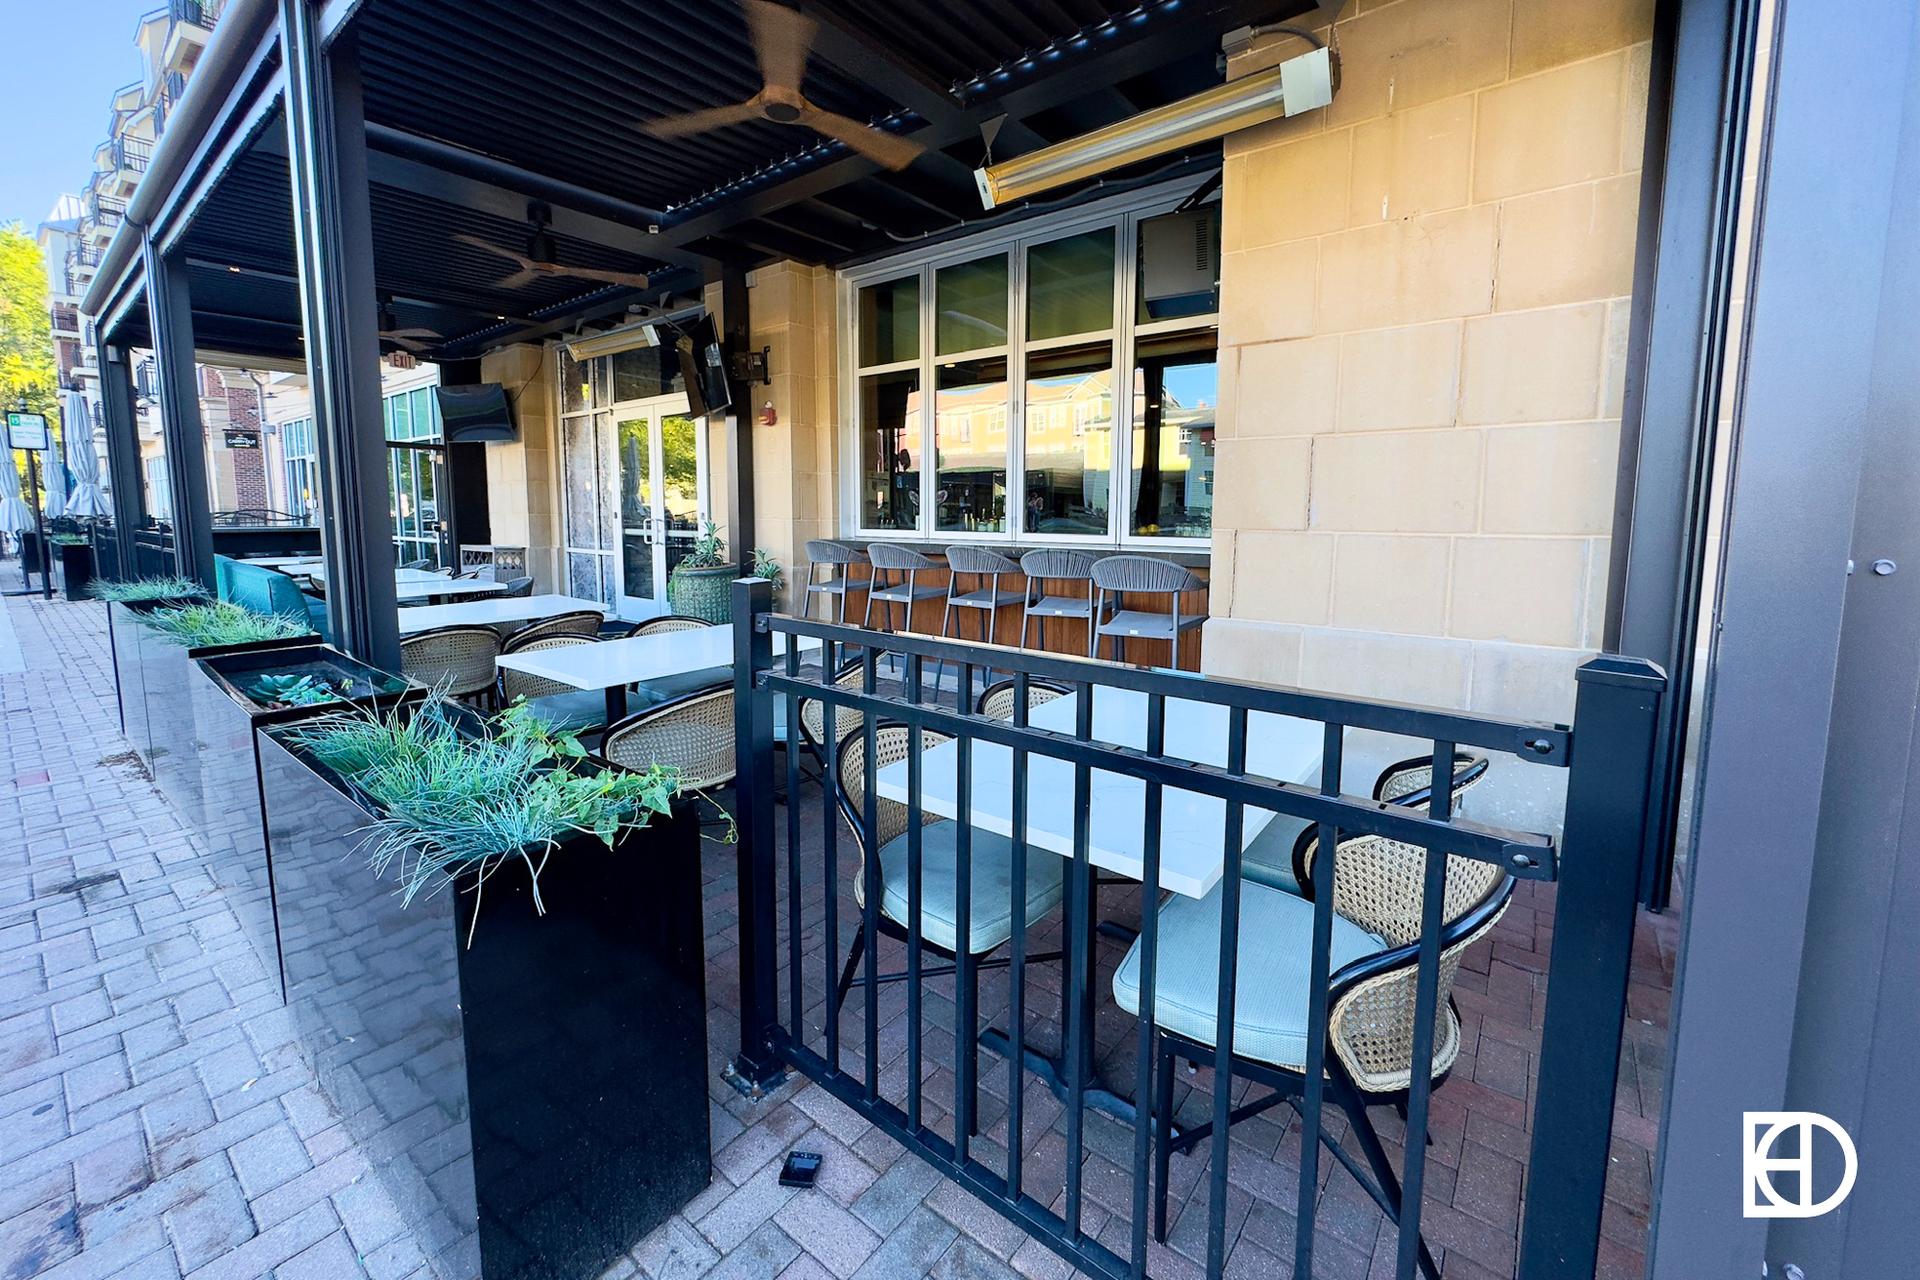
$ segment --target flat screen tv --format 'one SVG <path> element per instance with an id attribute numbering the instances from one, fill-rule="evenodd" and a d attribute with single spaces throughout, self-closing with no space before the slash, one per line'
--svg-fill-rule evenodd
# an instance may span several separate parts
<path id="1" fill-rule="evenodd" d="M 510 442 L 518 439 L 517 425 L 504 387 L 498 383 L 460 386 L 437 385 L 435 391 L 442 418 L 444 438 L 447 443 Z"/>
<path id="2" fill-rule="evenodd" d="M 720 341 L 710 317 L 702 315 L 675 338 L 675 342 L 691 415 L 700 416 L 723 412 L 730 408 L 731 398 Z"/>

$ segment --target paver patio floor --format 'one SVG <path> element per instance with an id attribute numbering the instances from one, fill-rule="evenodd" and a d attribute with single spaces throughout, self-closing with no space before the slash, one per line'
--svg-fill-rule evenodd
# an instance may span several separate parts
<path id="1" fill-rule="evenodd" d="M 423 1254 L 298 1052 L 291 1021 L 189 832 L 174 816 L 119 737 L 102 607 L 14 598 L 3 603 L 26 669 L 1 673 L 0 946 L 0 1277 L 403 1277 L 426 1273 Z M 706 1192 L 608 1272 L 608 1277 L 1062 1277 L 1070 1270 L 1049 1252 L 811 1084 L 796 1080 L 759 1104 L 738 1096 L 717 1075 L 736 1038 L 738 934 L 732 849 L 714 843 L 706 852 L 714 1180 Z M 1490 942 L 1471 953 L 1456 989 L 1466 1045 L 1451 1079 L 1435 1094 L 1425 1226 L 1448 1277 L 1510 1276 L 1552 922 L 1550 891 L 1526 884 Z M 1675 927 L 1673 916 L 1642 920 L 1621 1077 L 1602 1275 L 1638 1276 L 1659 1104 Z M 1298 1126 L 1264 1116 L 1235 1127 L 1228 1219 L 1231 1275 L 1289 1276 Z M 1319 1217 L 1318 1276 L 1390 1276 L 1393 1232 L 1344 1173 L 1328 1170 Z M 1124 1253 L 1131 1132 L 1101 1118 L 1088 1121 L 1087 1229 Z M 1175 1158 L 1176 1214 L 1170 1246 L 1153 1249 L 1152 1275 L 1183 1278 L 1203 1273 L 1206 1164 L 1204 1155 Z M 932 984 L 926 1004 L 926 1114 L 937 1129 L 952 1098 L 951 985 Z M 1059 1158 L 1061 1108 L 1031 1079 L 1024 1090 L 1030 1186 Z M 1000 1059 L 982 1054 L 982 1145 L 1005 1150 L 1007 1073 Z M 882 1079 L 894 1090 L 904 1082 L 904 1002 L 896 986 L 882 996 Z M 1101 1055 L 1118 1079 L 1131 1080 L 1132 1023 L 1107 1005 L 1101 1017 Z M 1054 1043 L 1058 976 L 1038 966 L 1029 973 L 1034 1040 Z M 779 1160 L 794 1147 L 826 1155 L 818 1187 L 802 1193 L 777 1187 Z M 1208 1105 L 1204 1072 L 1184 1079 L 1176 1104 L 1197 1117 Z M 810 975 L 830 963 L 822 930 L 803 933 Z M 842 1016 L 845 1043 L 857 1050 L 863 1034 L 858 994 Z M 1108 916 L 1137 915 L 1134 893 L 1113 889 L 1102 902 Z M 850 925 L 851 841 L 843 841 L 839 886 Z M 984 986 L 984 1015 L 1005 1005 L 1003 979 Z M 808 844 L 818 841 L 818 793 L 807 790 Z M 1398 1144 L 1398 1118 L 1379 1110 L 1381 1135 Z M 1121 948 L 1102 946 L 1101 993 Z M 809 1022 L 817 1026 L 821 990 L 808 978 Z M 808 881 L 807 906 L 816 912 L 825 877 Z"/>

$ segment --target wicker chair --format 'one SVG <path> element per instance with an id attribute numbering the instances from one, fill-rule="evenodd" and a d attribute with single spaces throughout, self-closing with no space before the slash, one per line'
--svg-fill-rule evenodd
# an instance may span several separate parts
<path id="1" fill-rule="evenodd" d="M 1370 1105 L 1390 1103 L 1403 1107 L 1412 1076 L 1418 953 L 1427 855 L 1423 849 L 1370 835 L 1340 842 L 1335 870 L 1325 1098 L 1341 1108 L 1376 1184 L 1365 1189 L 1397 1223 L 1401 1199 L 1399 1182 L 1367 1112 Z M 1234 1034 L 1234 1075 L 1269 1087 L 1270 1095 L 1234 1110 L 1230 1124 L 1303 1096 L 1314 907 L 1306 899 L 1248 881 L 1242 888 Z M 1212 1135 L 1211 1123 L 1170 1133 L 1175 1059 L 1208 1065 L 1215 1055 L 1221 904 L 1218 888 L 1203 899 L 1175 897 L 1159 907 L 1155 1000 L 1155 1235 L 1166 1239 L 1168 1165 L 1172 1152 L 1190 1150 Z M 1443 905 L 1438 1002 L 1430 1076 L 1443 1082 L 1460 1052 L 1460 1023 L 1449 995 L 1464 952 L 1493 928 L 1509 903 L 1514 882 L 1501 868 L 1486 862 L 1450 855 Z M 1113 976 L 1116 1003 L 1137 1016 L 1141 1007 L 1139 942 L 1135 943 Z M 1439 1274 L 1423 1241 L 1420 1247 L 1421 1270 L 1434 1280 Z M 1334 1138 L 1322 1138 L 1345 1159 Z"/>
<path id="2" fill-rule="evenodd" d="M 870 584 L 870 579 L 855 579 L 851 573 L 852 566 L 869 564 L 867 553 L 849 543 L 827 539 L 817 539 L 806 542 L 805 548 L 808 564 L 803 599 L 803 617 L 811 614 L 811 599 L 816 594 L 827 595 L 835 621 L 845 622 L 847 593 Z M 815 568 L 823 568 L 827 571 L 824 579 L 816 581 Z"/>
<path id="3" fill-rule="evenodd" d="M 832 749 L 826 746 L 826 706 L 820 698 L 806 697 L 799 701 L 799 715 L 801 736 L 808 749 L 825 765 L 843 740 L 862 729 L 863 717 L 859 710 L 843 706 L 836 710 Z M 857 659 L 843 665 L 834 682 L 838 688 L 857 690 L 864 686 L 863 664 Z"/>
<path id="4" fill-rule="evenodd" d="M 1205 590 L 1206 583 L 1187 569 L 1167 561 L 1144 555 L 1113 555 L 1097 560 L 1092 569 L 1092 582 L 1097 591 L 1093 639 L 1088 656 L 1097 656 L 1099 637 L 1112 638 L 1112 660 L 1121 661 L 1124 641 L 1128 639 L 1164 640 L 1170 643 L 1169 667 L 1179 668 L 1179 638 L 1184 631 L 1203 625 L 1205 614 L 1183 614 L 1180 608 L 1181 593 Z M 1121 594 L 1166 594 L 1171 599 L 1168 613 L 1120 607 Z M 1111 601 L 1113 612 L 1103 618 Z"/>
<path id="5" fill-rule="evenodd" d="M 1041 647 L 1045 648 L 1047 618 L 1061 618 L 1085 620 L 1089 652 L 1093 651 L 1095 640 L 1093 625 L 1095 596 L 1091 569 L 1101 557 L 1091 552 L 1061 549 L 1036 549 L 1025 554 L 1020 563 L 1028 582 L 1022 620 L 1021 647 L 1027 647 L 1029 624 L 1036 618 L 1039 622 Z M 1056 582 L 1085 584 L 1085 594 L 1049 594 L 1048 585 Z"/>
<path id="6" fill-rule="evenodd" d="M 1017 685 L 1014 679 L 1005 679 L 986 686 L 976 704 L 976 713 L 982 717 L 1005 721 L 1013 721 L 1017 704 Z M 1028 679 L 1027 705 L 1030 710 L 1073 692 L 1069 687 L 1049 681 Z"/>
<path id="7" fill-rule="evenodd" d="M 606 722 L 606 703 L 602 692 L 582 689 L 508 668 L 500 668 L 499 697 L 508 705 L 524 697 L 536 716 L 552 728 L 576 731 L 595 729 Z M 518 635 L 503 648 L 503 654 L 535 652 L 598 643 L 594 637 L 575 633 L 534 636 L 528 640 Z"/>
<path id="8" fill-rule="evenodd" d="M 1306 820 L 1290 815 L 1276 815 L 1246 847 L 1243 856 L 1243 877 L 1291 893 L 1311 897 L 1311 857 L 1318 828 Z M 1372 793 L 1375 800 L 1390 801 L 1408 808 L 1427 810 L 1431 801 L 1432 756 L 1406 760 L 1387 766 L 1377 777 Z M 1460 799 L 1486 775 L 1490 763 L 1486 757 L 1459 752 L 1454 755 L 1453 812 L 1458 813 Z"/>
<path id="9" fill-rule="evenodd" d="M 678 769 L 683 787 L 707 789 L 729 784 L 735 778 L 734 691 L 729 687 L 695 694 L 631 714 L 608 728 L 598 753 L 612 765 L 640 772 L 657 763 Z"/>
<path id="10" fill-rule="evenodd" d="M 635 623 L 624 633 L 627 638 L 640 636 L 664 634 L 705 628 L 716 624 L 705 619 L 683 615 L 662 615 Z"/>
<path id="11" fill-rule="evenodd" d="M 397 567 L 402 570 L 426 570 L 432 568 L 432 560 L 425 558 L 419 558 L 402 563 Z"/>
<path id="12" fill-rule="evenodd" d="M 498 598 L 530 598 L 533 593 L 534 580 L 529 575 L 512 579 L 506 582 L 504 590 L 498 594 Z"/>
<path id="13" fill-rule="evenodd" d="M 1012 840 L 978 828 L 972 830 L 969 937 L 962 941 L 957 930 L 957 824 L 923 812 L 921 839 L 921 943 L 928 950 L 950 961 L 962 945 L 974 956 L 987 956 L 1012 938 Z M 876 796 L 874 838 L 883 893 L 878 908 L 879 933 L 905 942 L 910 940 L 908 805 Z M 865 912 L 868 845 L 864 829 L 867 788 L 865 734 L 857 732 L 843 738 L 837 750 L 838 799 L 861 859 L 852 880 L 855 903 Z M 1064 858 L 1030 849 L 1027 861 L 1026 923 L 1031 928 L 1062 902 Z M 876 769 L 908 758 L 911 729 L 896 722 L 881 722 L 874 727 Z M 838 979 L 831 1015 L 836 1017 L 856 978 L 866 938 L 864 915 Z M 921 729 L 923 751 L 951 740 L 948 735 Z M 973 967 L 973 1006 L 978 1009 L 977 982 L 979 967 L 1003 967 L 1008 961 L 996 958 Z M 951 967 L 922 968 L 923 978 L 952 973 Z M 1059 959 L 1059 951 L 1027 957 L 1032 963 Z M 905 974 L 882 974 L 879 983 L 902 980 Z M 976 1046 L 978 1038 L 968 1034 L 965 1043 Z"/>
<path id="14" fill-rule="evenodd" d="M 597 638 L 603 615 L 599 611 L 581 610 L 551 616 L 534 622 L 514 633 L 506 642 L 503 652 L 512 653 L 535 640 L 564 635 Z"/>
<path id="15" fill-rule="evenodd" d="M 420 632 L 401 641 L 401 670 L 408 679 L 457 698 L 490 693 L 495 685 L 495 662 L 501 652 L 500 638 L 491 628 L 478 626 L 452 626 Z"/>

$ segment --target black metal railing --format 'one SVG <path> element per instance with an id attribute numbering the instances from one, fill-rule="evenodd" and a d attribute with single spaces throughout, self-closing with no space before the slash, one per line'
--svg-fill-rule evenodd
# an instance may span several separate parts
<path id="1" fill-rule="evenodd" d="M 201 27 L 210 30 L 214 28 L 224 7 L 224 0 L 170 0 L 169 13 L 173 21 Z"/>
<path id="2" fill-rule="evenodd" d="M 1580 671 L 1574 729 L 811 621 L 772 613 L 767 583 L 737 582 L 734 601 L 741 939 L 741 1048 L 729 1074 L 751 1092 L 795 1068 L 1085 1272 L 1115 1279 L 1148 1275 L 1150 1200 L 1166 1188 L 1168 1151 L 1207 1148 L 1206 1272 L 1220 1277 L 1226 1265 L 1229 1161 L 1250 1158 L 1227 1140 L 1231 1124 L 1284 1100 L 1302 1122 L 1294 1274 L 1312 1276 L 1323 1144 L 1397 1224 L 1394 1275 L 1434 1274 L 1420 1231 L 1426 1157 L 1404 1159 L 1397 1177 L 1365 1117 L 1366 1104 L 1398 1100 L 1410 1135 L 1427 1132 L 1434 1072 L 1414 1068 L 1396 1098 L 1360 1088 L 1331 1029 L 1336 1003 L 1384 976 L 1411 998 L 1409 1063 L 1433 1063 L 1442 1032 L 1452 1034 L 1441 971 L 1498 918 L 1514 879 L 1561 880 L 1528 1185 L 1555 1189 L 1528 1199 L 1522 1240 L 1528 1280 L 1568 1280 L 1593 1274 L 1608 1148 L 1653 723 L 1665 678 L 1648 663 L 1601 657 Z M 1379 836 L 1421 862 L 1419 900 L 1398 906 L 1417 936 L 1366 962 L 1335 967 L 1332 956 L 1337 855 L 1313 859 L 1305 1061 L 1289 1069 L 1235 1050 L 1244 839 L 1250 810 L 1291 817 L 1316 834 L 1321 851 L 1360 836 Z M 1471 747 L 1570 773 L 1563 856 L 1550 837 L 1480 824 L 1454 814 L 1448 785 L 1429 786 L 1423 807 L 1348 795 L 1341 767 L 1347 730 L 1368 730 L 1431 742 L 1434 762 Z M 1138 868 L 1117 868 L 1138 885 L 1138 1019 L 1131 1104 L 1106 1089 L 1094 1068 L 1094 775 L 1131 779 L 1141 795 Z M 1158 1026 L 1163 815 L 1170 797 L 1190 806 L 1197 796 L 1219 806 L 1217 1004 L 1212 1045 Z M 1028 953 L 1026 892 L 1031 857 L 1065 858 L 1062 1063 L 1043 1061 L 1027 1041 L 1028 967 L 1053 958 Z M 995 773 L 995 833 L 1010 840 L 1011 926 L 1004 959 L 973 955 L 973 862 L 981 748 Z M 1083 1202 L 1089 1106 L 1126 1118 L 1133 1130 L 1129 1233 L 1088 1232 Z M 929 752 L 923 732 L 955 748 L 941 759 L 936 809 L 951 820 L 954 954 L 925 967 L 923 863 Z M 860 716 L 846 741 L 864 793 L 860 805 L 842 803 L 835 744 L 820 753 L 819 866 L 805 850 L 799 739 L 803 699 L 823 705 L 815 724 L 837 726 L 842 708 Z M 1322 758 L 1317 785 L 1281 782 L 1248 772 L 1249 730 L 1262 715 L 1316 723 Z M 880 734 L 892 753 L 906 745 L 891 786 L 905 789 L 906 922 L 884 920 L 878 813 Z M 923 984 L 934 976 L 954 979 L 953 1106 L 929 1123 Z M 1065 1103 L 1064 1163 L 1032 1170 L 1022 1111 L 1026 1071 L 1038 1069 Z M 975 1137 L 981 1042 L 1007 1063 L 1004 1155 Z M 1212 1066 L 1211 1122 L 1181 1135 L 1171 1129 L 1175 1060 Z M 839 840 L 843 815 L 862 847 L 857 944 L 836 975 L 841 942 Z M 1192 715 L 1196 703 L 1224 730 L 1210 765 L 1165 754 L 1169 708 Z M 1095 694 L 1144 700 L 1144 741 L 1127 747 L 1093 737 Z M 1071 838 L 1034 827 L 1030 781 L 1045 766 L 1047 789 L 1071 788 Z M 1007 1031 L 979 1036 L 978 975 L 988 965 L 1007 971 Z M 1071 690 L 1072 730 L 1034 727 L 1027 704 L 1036 681 Z M 969 705 L 975 677 L 991 671 L 1013 679 L 1013 719 L 986 718 Z M 905 982 L 904 1074 L 880 1060 L 900 1039 L 881 1019 L 880 983 Z M 774 706 L 788 724 L 784 869 L 774 817 Z M 1494 886 L 1470 910 L 1444 911 L 1450 874 Z M 1322 1127 L 1324 1101 L 1346 1110 L 1364 1164 Z M 904 973 L 881 974 L 881 934 L 906 943 Z M 839 1005 L 857 969 L 865 975 L 850 1042 Z M 1265 1086 L 1272 1095 L 1235 1107 L 1235 1082 Z M 841 659 L 854 659 L 859 677 L 836 684 Z M 937 675 L 947 666 L 959 672 L 951 698 Z M 802 668 L 800 647 L 818 642 L 819 659 Z M 880 678 L 883 661 L 897 669 L 898 687 Z M 805 939 L 825 939 L 812 960 Z"/>
<path id="3" fill-rule="evenodd" d="M 80 322 L 78 308 L 70 304 L 55 304 L 50 309 L 51 328 L 57 334 L 78 334 L 80 330 Z"/>
<path id="4" fill-rule="evenodd" d="M 130 136 L 123 136 L 115 140 L 112 148 L 117 169 L 135 172 L 145 172 L 151 161 L 153 145 L 149 139 Z"/>
<path id="5" fill-rule="evenodd" d="M 69 249 L 67 255 L 67 262 L 70 270 L 97 268 L 101 261 L 101 254 L 99 250 L 83 246 L 76 246 Z"/>

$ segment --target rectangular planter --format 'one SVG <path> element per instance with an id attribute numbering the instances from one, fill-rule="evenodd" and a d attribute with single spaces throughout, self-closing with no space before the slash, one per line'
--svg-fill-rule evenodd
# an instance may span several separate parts
<path id="1" fill-rule="evenodd" d="M 201 737 L 194 713 L 195 687 L 207 679 L 197 665 L 198 660 L 222 655 L 275 651 L 311 643 L 313 638 L 279 639 L 224 646 L 184 647 L 147 627 L 139 627 L 149 741 L 149 766 L 156 784 L 185 821 L 197 828 L 205 821 L 203 768 L 211 745 Z"/>
<path id="2" fill-rule="evenodd" d="M 143 662 L 152 632 L 138 621 L 140 616 L 158 609 L 179 605 L 181 601 L 160 600 L 129 603 L 110 602 L 106 605 L 111 656 L 113 661 L 122 732 L 150 773 L 152 768 L 152 744 L 147 706 L 147 673 Z"/>
<path id="3" fill-rule="evenodd" d="M 189 682 L 199 769 L 199 831 L 207 848 L 209 875 L 228 892 L 246 934 L 284 997 L 285 982 L 271 892 L 272 876 L 265 831 L 256 727 L 288 723 L 344 710 L 351 705 L 382 705 L 423 696 L 425 692 L 324 645 L 294 643 L 273 647 L 249 647 L 195 660 Z M 313 706 L 263 707 L 246 692 L 260 674 L 324 674 L 353 681 L 347 698 Z"/>
<path id="4" fill-rule="evenodd" d="M 303 1049 L 438 1274 L 506 1280 L 595 1278 L 709 1184 L 710 1144 L 698 814 L 687 804 L 611 851 L 588 837 L 553 851 L 539 879 L 546 915 L 534 914 L 524 866 L 503 863 L 477 895 L 471 876 L 403 908 L 391 880 L 374 877 L 362 848 L 368 816 L 334 777 L 289 750 L 267 729 L 259 731 L 262 778 L 289 1002 Z"/>
<path id="5" fill-rule="evenodd" d="M 66 599 L 71 602 L 79 602 L 90 598 L 88 591 L 94 577 L 95 556 L 92 546 L 86 543 L 59 543 L 56 548 L 61 585 Z"/>

